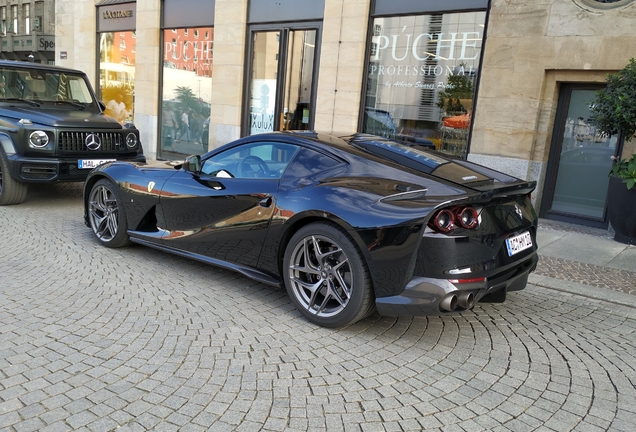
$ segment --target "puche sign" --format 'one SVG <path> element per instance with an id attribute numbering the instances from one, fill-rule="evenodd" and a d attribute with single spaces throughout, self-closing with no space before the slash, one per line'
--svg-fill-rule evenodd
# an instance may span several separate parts
<path id="1" fill-rule="evenodd" d="M 374 34 L 370 51 L 369 77 L 376 81 L 378 86 L 385 89 L 392 88 L 399 88 L 407 91 L 419 89 L 430 90 L 450 90 L 452 86 L 447 77 L 458 76 L 475 77 L 481 51 L 482 33 L 478 31 L 459 31 L 451 32 L 445 31 L 433 32 L 430 28 L 418 31 L 412 27 L 402 26 L 391 26 L 387 18 L 383 24 L 389 24 L 388 34 Z M 382 28 L 381 24 L 376 26 Z"/>
<path id="2" fill-rule="evenodd" d="M 182 70 L 192 70 L 196 69 L 200 72 L 211 70 L 213 55 L 213 41 L 196 41 L 191 37 L 189 38 L 179 35 L 172 41 L 166 41 L 164 44 L 164 62 L 168 62 L 173 64 L 175 68 Z"/>

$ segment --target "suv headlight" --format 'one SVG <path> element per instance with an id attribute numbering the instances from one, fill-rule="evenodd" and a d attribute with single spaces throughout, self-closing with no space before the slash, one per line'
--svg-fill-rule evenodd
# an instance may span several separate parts
<path id="1" fill-rule="evenodd" d="M 33 148 L 42 148 L 46 146 L 49 142 L 49 138 L 47 134 L 43 131 L 38 130 L 31 133 L 29 137 L 29 146 Z"/>
<path id="2" fill-rule="evenodd" d="M 126 143 L 129 148 L 133 148 L 137 146 L 138 142 L 138 140 L 137 136 L 133 133 L 129 133 L 126 137 Z"/>

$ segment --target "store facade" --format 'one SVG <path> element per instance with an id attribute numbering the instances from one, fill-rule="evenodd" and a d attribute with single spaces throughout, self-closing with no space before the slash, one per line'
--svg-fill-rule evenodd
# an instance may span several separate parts
<path id="1" fill-rule="evenodd" d="M 405 0 L 398 2 L 387 0 L 139 0 L 133 3 L 114 0 L 57 0 L 56 64 L 84 69 L 104 89 L 115 80 L 132 88 L 132 107 L 125 108 L 141 131 L 147 155 L 160 158 L 176 158 L 213 148 L 243 136 L 277 130 L 300 129 L 345 132 L 367 132 L 417 142 L 458 157 L 472 160 L 540 184 L 532 198 L 543 216 L 599 226 L 606 226 L 602 179 L 595 179 L 596 194 L 589 200 L 571 177 L 579 168 L 562 162 L 561 153 L 577 148 L 576 142 L 614 150 L 614 157 L 634 152 L 631 144 L 596 136 L 585 109 L 594 90 L 603 85 L 605 74 L 623 67 L 636 44 L 630 23 L 636 16 L 634 1 L 571 0 L 530 3 L 520 0 Z M 123 26 L 122 20 L 134 18 L 117 13 L 108 23 L 120 22 L 116 30 L 103 29 L 103 9 L 132 10 L 136 25 Z M 578 142 L 573 132 L 581 116 L 588 133 Z M 136 52 L 125 54 L 129 41 L 114 40 L 129 31 Z M 103 55 L 108 46 L 116 48 L 118 58 Z M 606 165 L 594 167 L 601 174 Z M 93 52 L 92 63 L 84 57 Z"/>

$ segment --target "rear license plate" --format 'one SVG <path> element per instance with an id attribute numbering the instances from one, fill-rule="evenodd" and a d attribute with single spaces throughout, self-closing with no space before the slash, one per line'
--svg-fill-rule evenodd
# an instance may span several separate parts
<path id="1" fill-rule="evenodd" d="M 525 232 L 516 236 L 506 239 L 506 244 L 509 257 L 524 250 L 531 248 L 533 245 L 531 236 L 529 232 Z"/>
<path id="2" fill-rule="evenodd" d="M 108 162 L 115 161 L 115 159 L 92 159 L 88 160 L 78 160 L 78 168 L 81 169 L 91 169 L 96 167 L 104 163 Z"/>

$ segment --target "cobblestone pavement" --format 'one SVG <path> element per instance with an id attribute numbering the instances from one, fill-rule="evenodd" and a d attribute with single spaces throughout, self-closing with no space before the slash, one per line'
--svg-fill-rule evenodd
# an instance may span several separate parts
<path id="1" fill-rule="evenodd" d="M 583 263 L 571 260 L 546 256 L 541 256 L 536 271 L 537 274 L 567 281 L 573 281 L 591 286 L 614 290 L 630 294 L 636 294 L 636 271 L 632 272 L 626 270 L 614 269 L 587 263 Z"/>
<path id="2" fill-rule="evenodd" d="M 257 283 L 239 275 L 138 246 L 113 251 L 99 246 L 83 223 L 78 184 L 41 187 L 23 205 L 0 208 L 0 429 L 8 431 L 141 431 L 146 430 L 169 431 L 288 431 L 382 431 L 423 430 L 469 431 L 501 430 L 584 431 L 633 431 L 636 420 L 636 309 L 536 286 L 509 295 L 507 303 L 477 305 L 473 311 L 454 316 L 398 319 L 374 316 L 346 329 L 330 330 L 314 327 L 300 317 L 282 290 Z"/>

